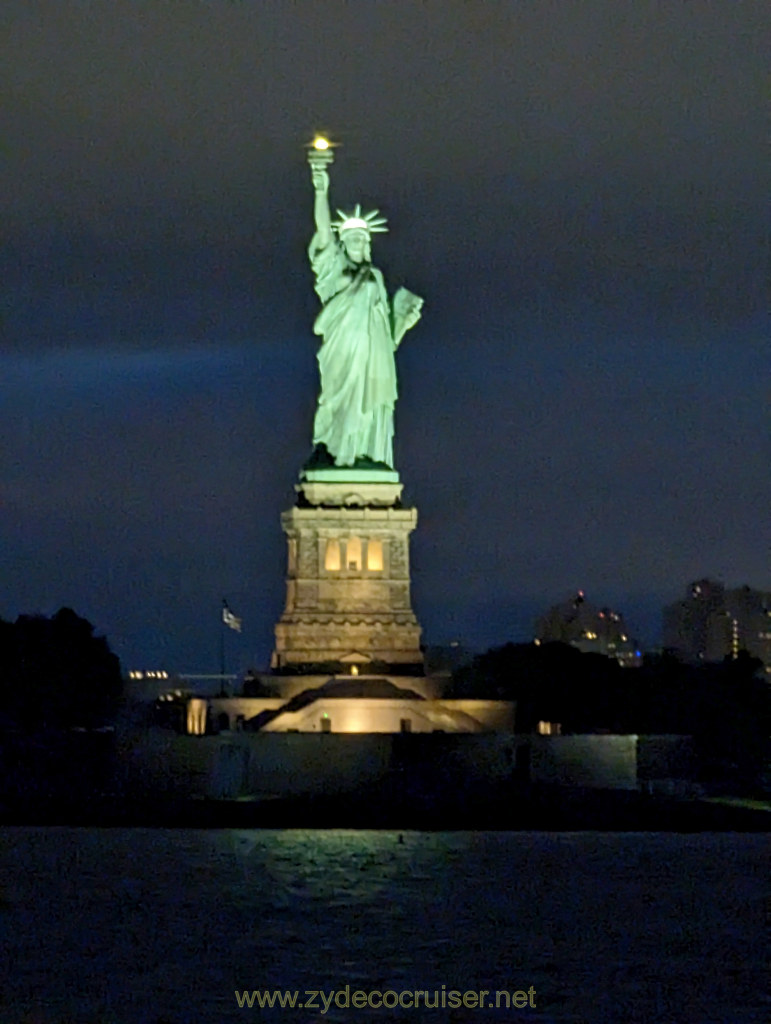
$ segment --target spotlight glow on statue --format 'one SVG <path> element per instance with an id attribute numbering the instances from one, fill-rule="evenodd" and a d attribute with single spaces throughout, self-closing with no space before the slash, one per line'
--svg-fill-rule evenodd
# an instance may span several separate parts
<path id="1" fill-rule="evenodd" d="M 314 323 L 314 332 L 323 338 L 318 354 L 321 390 L 314 422 L 313 442 L 315 447 L 313 460 L 317 465 L 331 459 L 336 466 L 366 465 L 371 462 L 393 467 L 394 406 L 398 395 L 394 353 L 407 330 L 419 321 L 423 300 L 401 287 L 390 302 L 381 271 L 371 264 L 370 243 L 372 234 L 388 230 L 377 210 L 363 215 L 358 205 L 350 215 L 338 210 L 339 220 L 332 222 L 329 203 L 329 167 L 334 158 L 331 142 L 318 135 L 307 152 L 315 195 L 315 232 L 309 247 L 309 256 L 322 309 Z"/>

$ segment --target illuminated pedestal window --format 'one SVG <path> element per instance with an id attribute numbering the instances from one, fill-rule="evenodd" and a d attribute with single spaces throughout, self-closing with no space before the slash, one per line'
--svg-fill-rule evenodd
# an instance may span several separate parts
<path id="1" fill-rule="evenodd" d="M 381 540 L 375 539 L 369 539 L 367 546 L 367 569 L 370 571 L 376 571 L 381 572 L 383 569 L 383 545 Z"/>
<path id="2" fill-rule="evenodd" d="M 362 552 L 362 547 L 361 540 L 357 537 L 350 537 L 346 543 L 346 564 L 349 571 L 357 571 L 361 568 Z"/>
<path id="3" fill-rule="evenodd" d="M 341 558 L 340 541 L 332 539 L 327 541 L 326 547 L 324 567 L 326 571 L 340 571 L 341 567 Z"/>

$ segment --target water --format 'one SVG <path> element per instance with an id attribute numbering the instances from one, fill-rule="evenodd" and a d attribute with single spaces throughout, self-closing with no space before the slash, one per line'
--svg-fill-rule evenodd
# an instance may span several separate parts
<path id="1" fill-rule="evenodd" d="M 403 833 L 335 830 L 241 831 L 9 828 L 0 836 L 0 1020 L 5 1024 L 220 1024 L 231 1021 L 499 1021 L 740 1024 L 771 1019 L 771 1004 L 761 993 L 767 958 L 764 933 L 768 837 L 732 834 L 476 833 Z M 535 1009 L 339 1009 L 238 1009 L 234 991 L 265 989 L 340 991 L 347 983 L 352 990 L 396 990 L 437 989 L 535 990 Z"/>

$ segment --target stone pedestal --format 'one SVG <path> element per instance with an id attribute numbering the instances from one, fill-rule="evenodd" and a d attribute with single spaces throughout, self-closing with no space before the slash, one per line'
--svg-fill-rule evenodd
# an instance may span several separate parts
<path id="1" fill-rule="evenodd" d="M 417 510 L 400 506 L 402 486 L 394 471 L 340 469 L 306 470 L 297 486 L 297 505 L 282 514 L 281 521 L 288 543 L 287 597 L 285 610 L 275 628 L 274 671 L 386 671 L 421 672 L 420 628 L 412 609 L 410 594 L 409 535 L 417 524 Z"/>

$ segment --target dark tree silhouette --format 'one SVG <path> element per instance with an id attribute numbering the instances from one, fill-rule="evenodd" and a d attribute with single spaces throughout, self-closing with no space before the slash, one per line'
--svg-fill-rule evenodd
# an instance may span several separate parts
<path id="1" fill-rule="evenodd" d="M 123 688 L 119 662 L 104 638 L 95 636 L 93 625 L 68 608 L 63 608 L 51 617 L 21 615 L 14 624 L 0 621 L 0 724 L 11 725 L 27 730 L 48 729 L 92 728 L 108 724 L 113 717 Z"/>
<path id="2" fill-rule="evenodd" d="M 723 780 L 736 789 L 753 789 L 769 760 L 769 737 L 771 733 L 771 691 L 761 663 L 743 652 L 720 663 L 695 666 L 685 665 L 669 654 L 646 656 L 640 669 L 622 668 L 613 660 L 597 654 L 582 653 L 567 644 L 553 643 L 539 645 L 509 644 L 486 652 L 453 676 L 452 696 L 516 700 L 516 723 L 519 732 L 533 732 L 540 720 L 560 722 L 564 733 L 607 731 L 641 734 L 676 734 L 693 736 L 705 781 Z"/>
<path id="3" fill-rule="evenodd" d="M 627 677 L 616 661 L 597 654 L 584 654 L 568 644 L 546 643 L 541 645 L 527 644 L 509 644 L 489 651 L 475 658 L 471 665 L 459 670 L 453 678 L 453 696 L 511 700 L 517 701 L 517 730 L 524 732 L 533 731 L 541 720 L 560 722 L 566 732 L 620 729 Z"/>

